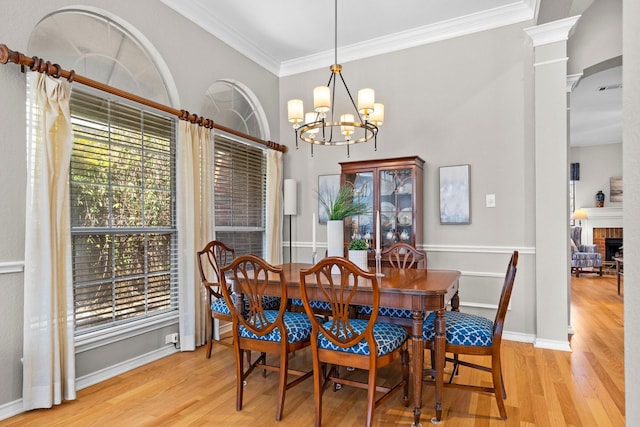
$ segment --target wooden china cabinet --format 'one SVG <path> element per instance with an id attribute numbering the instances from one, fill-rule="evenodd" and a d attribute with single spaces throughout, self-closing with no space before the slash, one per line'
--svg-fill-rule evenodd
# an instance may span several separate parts
<path id="1" fill-rule="evenodd" d="M 369 244 L 369 259 L 373 260 L 376 243 L 376 218 L 379 211 L 381 227 L 380 236 L 382 251 L 397 242 L 405 242 L 417 247 L 423 243 L 423 200 L 424 160 L 417 156 L 350 162 L 341 162 L 341 184 L 347 183 L 353 186 L 355 199 L 368 205 L 370 209 L 366 215 L 356 216 L 344 220 L 345 245 L 355 238 L 364 238 Z"/>

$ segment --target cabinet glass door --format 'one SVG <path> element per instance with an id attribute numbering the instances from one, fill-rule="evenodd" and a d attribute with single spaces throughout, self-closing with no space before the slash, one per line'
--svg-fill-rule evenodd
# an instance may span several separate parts
<path id="1" fill-rule="evenodd" d="M 413 214 L 414 208 L 413 204 L 412 171 L 411 169 L 380 170 L 380 192 L 381 236 L 383 250 L 398 242 L 403 242 L 415 245 L 414 226 L 414 221 Z"/>
<path id="2" fill-rule="evenodd" d="M 361 172 L 352 174 L 345 174 L 345 183 L 353 186 L 354 192 L 354 202 L 359 203 L 365 203 L 367 207 L 367 214 L 363 215 L 355 216 L 345 219 L 345 240 L 349 242 L 354 239 L 361 238 L 367 241 L 370 249 L 373 248 L 373 239 L 375 227 L 373 212 L 373 172 Z"/>

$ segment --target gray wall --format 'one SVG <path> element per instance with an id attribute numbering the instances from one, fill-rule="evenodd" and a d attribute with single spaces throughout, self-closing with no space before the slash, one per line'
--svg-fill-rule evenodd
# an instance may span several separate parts
<path id="1" fill-rule="evenodd" d="M 622 28 L 621 24 L 622 8 L 622 0 L 596 0 L 581 16 L 571 37 L 568 42 L 568 46 L 570 53 L 568 65 L 568 75 L 579 74 L 589 67 L 622 54 Z"/>
<path id="2" fill-rule="evenodd" d="M 206 89 L 219 78 L 236 79 L 253 91 L 265 110 L 273 138 L 279 134 L 278 78 L 230 48 L 158 1 L 150 0 L 129 1 L 125 0 L 97 1 L 87 0 L 83 4 L 104 11 L 129 23 L 147 38 L 160 54 L 167 65 L 170 75 L 166 78 L 173 80 L 178 93 L 179 105 L 171 106 L 199 114 Z M 0 235 L 0 330 L 0 396 L 0 416 L 16 409 L 10 405 L 22 397 L 22 350 L 23 294 L 24 226 L 26 171 L 25 124 L 25 76 L 16 64 L 0 66 L 0 85 L 3 89 L 0 105 L 0 124 L 2 122 L 0 168 L 3 178 L 0 183 L 0 217 L 2 224 Z M 163 344 L 166 333 L 177 332 L 177 323 L 172 326 L 162 325 L 153 331 L 102 347 L 87 346 L 76 354 L 78 378 L 94 375 L 98 378 L 102 370 L 118 366 L 122 369 L 153 354 L 162 354 L 174 346 Z M 18 0 L 3 0 L 0 4 L 0 14 L 5 22 L 0 27 L 0 42 L 12 49 L 28 55 L 27 47 L 31 29 L 47 14 L 57 9 L 79 3 L 71 0 L 54 0 L 38 3 L 38 7 L 31 7 Z"/>
<path id="3" fill-rule="evenodd" d="M 576 162 L 580 163 L 580 180 L 575 182 L 576 190 L 576 208 L 588 208 L 595 207 L 595 194 L 601 189 L 605 194 L 605 207 L 621 207 L 623 202 L 610 202 L 610 177 L 622 177 L 622 143 L 618 144 L 611 144 L 582 147 L 575 147 L 570 150 L 569 158 L 572 163 Z"/>
<path id="4" fill-rule="evenodd" d="M 533 263 L 535 259 L 532 220 L 533 192 L 528 190 L 532 179 L 531 148 L 527 131 L 528 102 L 523 84 L 531 79 L 531 50 L 526 48 L 527 37 L 522 29 L 532 23 L 525 23 L 343 64 L 343 75 L 353 93 L 363 87 L 375 87 L 376 99 L 386 104 L 385 121 L 378 136 L 378 151 L 374 152 L 372 143 L 353 146 L 350 159 L 342 147 L 315 147 L 313 158 L 308 143 L 285 154 L 285 176 L 299 180 L 299 210 L 293 221 L 294 260 L 310 260 L 311 216 L 318 206 L 315 195 L 318 175 L 340 173 L 339 161 L 419 155 L 426 161 L 424 204 L 424 242 L 430 266 L 463 270 L 460 291 L 462 304 L 470 310 L 491 315 L 491 309 L 480 308 L 495 306 L 510 250 L 517 249 L 521 251 L 518 279 L 513 295 L 513 308 L 507 319 L 507 329 L 532 339 L 534 333 L 534 307 L 530 302 L 535 300 Z M 471 225 L 440 225 L 439 217 L 438 167 L 459 164 L 471 164 Z M 281 104 L 286 105 L 287 99 L 301 97 L 309 110 L 312 100 L 311 89 L 329 78 L 328 68 L 281 79 Z M 288 123 L 282 121 L 280 143 L 293 144 L 293 133 Z M 496 194 L 496 208 L 485 208 L 485 194 Z M 318 241 L 326 241 L 326 226 L 318 226 Z"/>

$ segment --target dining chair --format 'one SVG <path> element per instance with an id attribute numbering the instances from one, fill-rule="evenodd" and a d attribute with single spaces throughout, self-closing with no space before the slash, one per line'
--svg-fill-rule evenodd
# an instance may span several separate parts
<path id="1" fill-rule="evenodd" d="M 402 242 L 398 242 L 381 252 L 381 260 L 388 263 L 392 267 L 400 269 L 413 268 L 426 268 L 426 254 L 408 243 Z M 378 317 L 378 321 L 386 321 L 411 329 L 413 312 L 407 309 L 400 309 L 384 306 L 379 308 Z M 362 305 L 357 308 L 359 316 L 365 318 L 371 315 L 372 311 L 372 306 Z"/>
<path id="2" fill-rule="evenodd" d="M 229 308 L 221 292 L 220 273 L 220 268 L 231 263 L 236 256 L 235 250 L 229 247 L 221 241 L 217 240 L 212 240 L 201 251 L 197 252 L 197 260 L 201 280 L 201 284 L 207 293 L 211 322 L 210 324 L 211 334 L 208 340 L 206 357 L 210 359 L 214 342 L 231 348 L 233 345 L 231 336 L 215 339 L 215 320 L 227 322 L 231 322 L 231 316 Z M 267 309 L 277 309 L 280 305 L 280 298 L 271 296 L 264 296 L 264 303 Z"/>
<path id="3" fill-rule="evenodd" d="M 235 257 L 235 250 L 227 246 L 222 241 L 214 240 L 207 243 L 203 250 L 197 252 L 197 259 L 201 282 L 201 284 L 207 292 L 211 323 L 210 322 L 211 334 L 208 340 L 206 357 L 210 358 L 214 342 L 230 347 L 234 346 L 229 337 L 226 339 L 215 339 L 215 320 L 230 322 L 232 321 L 230 311 L 225 301 L 221 290 L 220 273 L 220 266 L 227 266 Z"/>
<path id="4" fill-rule="evenodd" d="M 481 316 L 453 311 L 445 311 L 446 331 L 446 338 L 445 349 L 446 353 L 453 353 L 453 358 L 447 357 L 446 361 L 454 363 L 450 379 L 444 386 L 469 389 L 473 391 L 489 392 L 495 395 L 501 418 L 506 420 L 507 416 L 504 401 L 506 397 L 501 362 L 501 347 L 503 328 L 517 270 L 518 251 L 514 251 L 509 262 L 505 276 L 498 306 L 494 321 Z M 458 375 L 459 366 L 464 366 L 492 373 L 493 386 L 489 387 L 470 384 L 454 383 L 453 378 Z M 431 359 L 433 361 L 435 332 L 434 322 L 436 313 L 432 312 L 424 322 L 423 335 L 425 348 L 431 350 Z M 491 356 L 491 363 L 490 367 L 467 361 L 460 360 L 459 355 Z"/>
<path id="5" fill-rule="evenodd" d="M 322 395 L 329 384 L 354 386 L 367 390 L 367 405 L 366 426 L 372 426 L 374 410 L 395 392 L 403 388 L 405 406 L 408 402 L 409 370 L 407 344 L 408 333 L 404 328 L 388 323 L 376 322 L 380 296 L 376 274 L 363 271 L 347 259 L 339 257 L 329 257 L 323 259 L 312 267 L 300 271 L 301 294 L 304 307 L 312 325 L 311 344 L 314 378 L 315 426 L 320 427 L 322 418 Z M 402 379 L 393 386 L 376 385 L 377 370 L 399 359 L 402 363 Z M 357 292 L 366 296 L 368 304 L 375 308 L 373 314 L 367 319 L 352 318 L 349 314 L 352 301 Z M 311 304 L 312 299 L 321 299 L 329 302 L 331 309 L 331 316 L 327 322 L 321 322 L 314 314 L 314 310 Z M 340 376 L 339 366 L 369 371 L 366 382 Z M 337 269 L 340 274 L 332 274 L 332 269 Z M 376 392 L 382 392 L 381 396 L 376 399 Z"/>
<path id="6" fill-rule="evenodd" d="M 222 292 L 231 312 L 233 341 L 235 353 L 236 376 L 236 410 L 241 411 L 243 404 L 244 382 L 254 369 L 260 368 L 266 376 L 266 370 L 279 372 L 278 400 L 276 408 L 276 420 L 281 420 L 283 411 L 286 390 L 298 384 L 313 374 L 313 370 L 305 371 L 290 369 L 288 363 L 290 354 L 310 345 L 312 325 L 306 314 L 286 311 L 283 303 L 277 310 L 264 308 L 264 292 L 270 280 L 280 281 L 280 300 L 287 301 L 287 285 L 282 268 L 273 266 L 255 255 L 238 256 L 230 265 L 221 268 Z M 253 351 L 259 352 L 260 356 L 245 369 L 243 353 Z M 266 357 L 267 353 L 279 355 L 279 366 L 267 364 Z M 228 284 L 232 280 L 236 297 L 235 300 Z M 297 378 L 287 383 L 288 375 L 293 375 Z M 242 312 L 237 311 L 240 306 Z"/>
<path id="7" fill-rule="evenodd" d="M 399 268 L 426 268 L 426 254 L 408 243 L 402 242 L 398 242 L 381 252 L 381 257 L 383 261 L 387 261 L 392 267 Z"/>

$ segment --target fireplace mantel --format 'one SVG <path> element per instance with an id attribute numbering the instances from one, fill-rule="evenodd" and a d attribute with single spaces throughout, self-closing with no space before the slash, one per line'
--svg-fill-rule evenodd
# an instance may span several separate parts
<path id="1" fill-rule="evenodd" d="M 593 228 L 623 228 L 623 207 L 608 207 L 596 208 L 582 208 L 587 212 L 588 219 L 582 221 L 582 225 L 583 229 L 582 234 L 582 240 L 583 244 L 593 244 Z"/>

